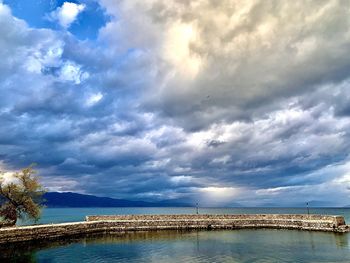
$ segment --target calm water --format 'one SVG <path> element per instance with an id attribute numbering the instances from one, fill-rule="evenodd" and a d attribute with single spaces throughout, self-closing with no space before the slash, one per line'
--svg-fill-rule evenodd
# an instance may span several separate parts
<path id="1" fill-rule="evenodd" d="M 24 246 L 17 245 L 13 247 L 0 247 L 1 262 L 81 262 L 91 263 L 100 262 L 232 262 L 257 262 L 261 263 L 274 262 L 350 262 L 350 234 L 340 234 L 291 230 L 237 230 L 233 231 L 223 230 L 221 231 L 194 231 L 188 232 L 170 231 L 148 232 L 134 232 L 115 235 L 91 236 L 57 242 L 31 244 Z"/>
<path id="2" fill-rule="evenodd" d="M 57 262 L 186 262 L 255 262 L 263 263 L 282 262 L 350 262 L 350 234 L 342 234 L 288 230 L 221 230 L 217 231 L 166 231 L 134 232 L 104 235 L 87 235 L 82 237 L 46 242 L 36 242 L 21 244 L 0 246 L 0 262 L 42 262 L 46 263 Z M 196 209 L 190 208 L 103 208 L 55 209 L 45 209 L 40 223 L 79 221 L 84 220 L 85 215 L 102 214 L 172 214 L 194 213 Z M 252 213 L 306 213 L 306 209 L 292 208 L 227 208 L 223 209 L 203 208 L 199 212 L 215 214 L 229 213 L 233 214 Z M 315 214 L 335 214 L 344 215 L 350 223 L 350 209 L 326 208 L 309 210 Z"/>

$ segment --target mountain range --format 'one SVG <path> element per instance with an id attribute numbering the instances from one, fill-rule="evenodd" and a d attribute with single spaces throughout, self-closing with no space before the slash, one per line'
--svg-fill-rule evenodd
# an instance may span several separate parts
<path id="1" fill-rule="evenodd" d="M 99 197 L 91 195 L 81 194 L 69 192 L 48 192 L 43 195 L 44 201 L 44 205 L 48 207 L 190 207 L 193 205 L 186 203 L 181 203 L 168 200 L 156 202 L 136 201 L 122 199 L 118 199 L 106 197 Z"/>

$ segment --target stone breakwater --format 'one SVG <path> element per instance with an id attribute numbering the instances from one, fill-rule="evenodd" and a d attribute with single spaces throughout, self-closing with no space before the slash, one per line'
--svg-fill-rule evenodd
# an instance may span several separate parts
<path id="1" fill-rule="evenodd" d="M 87 216 L 85 222 L 64 223 L 28 226 L 0 228 L 0 244 L 14 242 L 35 240 L 54 239 L 77 235 L 81 235 L 93 233 L 107 233 L 144 230 L 142 231 L 169 229 L 167 230 L 192 229 L 231 229 L 254 228 L 292 229 L 305 230 L 323 231 L 338 232 L 349 232 L 349 227 L 345 224 L 344 217 L 340 216 L 312 215 L 287 215 L 265 214 L 256 214 L 254 215 L 129 215 L 107 216 Z"/>

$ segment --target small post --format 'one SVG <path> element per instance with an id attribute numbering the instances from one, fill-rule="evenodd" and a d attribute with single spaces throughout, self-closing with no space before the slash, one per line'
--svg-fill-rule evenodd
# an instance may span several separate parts
<path id="1" fill-rule="evenodd" d="M 308 215 L 310 214 L 309 209 L 309 203 L 308 202 L 306 203 L 307 207 L 307 211 Z"/>
<path id="2" fill-rule="evenodd" d="M 196 204 L 196 214 L 198 215 L 199 214 L 198 201 Z"/>

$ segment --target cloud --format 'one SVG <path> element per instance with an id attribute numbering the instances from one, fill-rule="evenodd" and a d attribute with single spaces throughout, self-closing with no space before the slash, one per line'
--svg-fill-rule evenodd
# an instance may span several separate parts
<path id="1" fill-rule="evenodd" d="M 99 92 L 95 94 L 93 94 L 90 96 L 89 97 L 86 102 L 86 104 L 89 108 L 90 107 L 98 103 L 103 97 L 103 95 Z"/>
<path id="2" fill-rule="evenodd" d="M 346 56 L 349 46 L 348 27 L 344 26 L 349 23 L 349 10 L 343 8 L 336 1 L 326 3 L 312 2 L 303 4 L 286 2 L 277 4 L 273 1 L 256 1 L 243 4 L 238 1 L 225 1 L 215 6 L 209 1 L 169 1 L 165 4 L 161 1 L 122 1 L 119 6 L 113 1 L 104 0 L 107 10 L 119 18 L 106 26 L 100 35 L 117 47 L 129 46 L 138 47 L 157 54 L 164 64 L 157 63 L 168 75 L 151 90 L 153 95 L 146 98 L 148 109 L 157 110 L 166 117 L 174 117 L 187 129 L 199 129 L 213 122 L 224 121 L 231 121 L 238 118 L 247 119 L 251 118 L 259 112 L 264 113 L 272 107 L 279 107 L 278 102 L 288 97 L 310 92 L 320 85 L 330 83 L 339 83 L 348 77 L 347 73 L 350 63 Z M 133 36 L 128 32 L 131 27 Z M 304 10 L 314 10 L 305 13 Z"/>
<path id="3" fill-rule="evenodd" d="M 90 76 L 89 75 L 87 72 L 82 72 L 81 67 L 72 62 L 67 62 L 62 65 L 59 75 L 61 80 L 64 81 L 72 81 L 76 84 L 79 84 Z"/>
<path id="4" fill-rule="evenodd" d="M 31 28 L 22 20 L 15 18 L 7 6 L 0 3 L 0 77 L 0 159 L 7 170 L 15 170 L 34 162 L 38 163 L 44 183 L 52 190 L 71 191 L 129 199 L 150 200 L 170 199 L 216 206 L 238 203 L 245 205 L 272 205 L 277 199 L 279 205 L 303 205 L 306 199 L 325 202 L 329 205 L 347 205 L 348 190 L 350 121 L 347 106 L 350 102 L 349 75 L 349 11 L 337 2 L 291 2 L 259 1 L 244 3 L 233 1 L 223 1 L 214 5 L 212 1 L 120 1 L 102 0 L 101 5 L 112 18 L 100 31 L 98 39 L 81 41 L 67 31 Z M 79 12 L 75 12 L 74 18 L 61 24 L 67 28 L 74 22 Z"/>
<path id="5" fill-rule="evenodd" d="M 57 20 L 62 27 L 67 29 L 77 18 L 80 13 L 83 12 L 86 6 L 83 4 L 78 4 L 70 2 L 64 2 L 62 6 L 57 8 L 55 11 L 51 12 L 49 17 L 53 20 Z"/>

